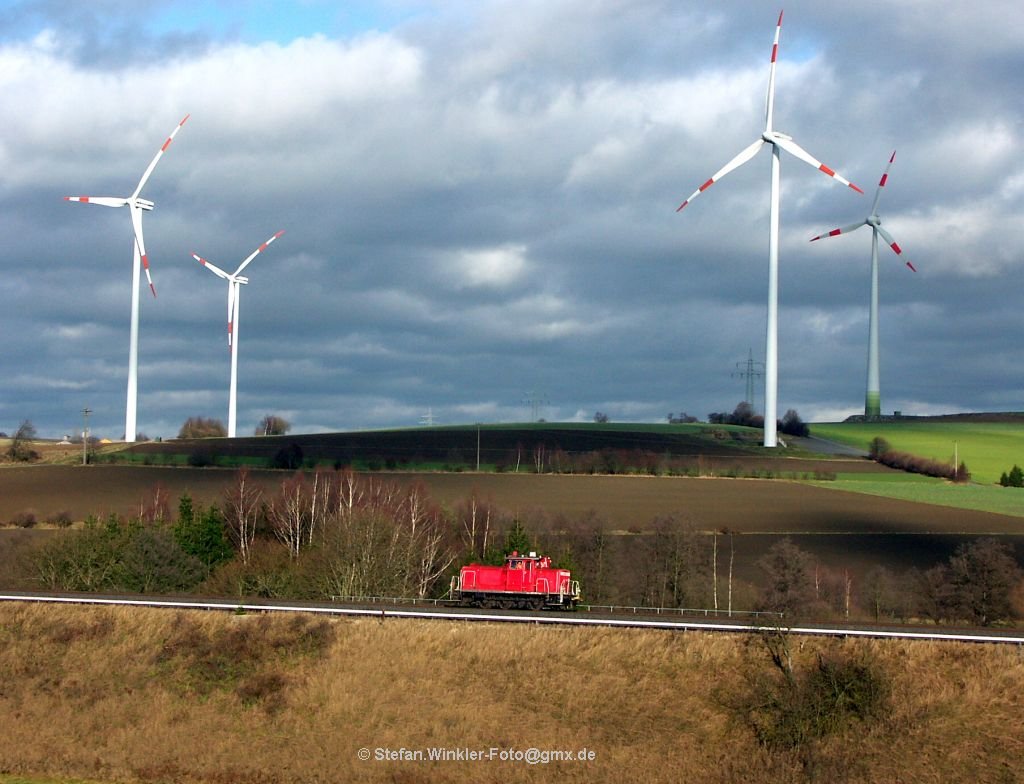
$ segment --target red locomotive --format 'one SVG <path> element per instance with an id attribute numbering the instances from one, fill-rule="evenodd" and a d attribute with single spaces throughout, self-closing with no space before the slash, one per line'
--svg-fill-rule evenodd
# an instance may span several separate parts
<path id="1" fill-rule="evenodd" d="M 459 576 L 452 579 L 451 595 L 464 606 L 470 606 L 513 609 L 573 608 L 580 598 L 579 582 L 571 579 L 570 570 L 552 567 L 550 556 L 538 556 L 533 551 L 528 555 L 521 555 L 514 550 L 501 566 L 474 564 L 461 567 Z"/>

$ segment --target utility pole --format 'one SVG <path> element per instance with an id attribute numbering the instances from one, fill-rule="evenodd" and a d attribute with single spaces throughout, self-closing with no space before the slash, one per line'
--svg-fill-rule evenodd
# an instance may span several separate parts
<path id="1" fill-rule="evenodd" d="M 738 370 L 731 373 L 732 377 L 738 376 L 746 380 L 745 401 L 750 404 L 756 414 L 756 407 L 754 399 L 754 379 L 763 377 L 763 373 L 756 369 L 758 368 L 764 369 L 764 363 L 754 361 L 752 355 L 752 349 L 748 348 L 748 361 L 735 363 Z"/>
<path id="2" fill-rule="evenodd" d="M 83 447 L 83 465 L 87 465 L 88 459 L 88 437 L 89 433 L 88 426 L 88 418 L 92 411 L 90 408 L 86 407 L 82 409 L 83 419 L 83 429 L 82 433 Z"/>

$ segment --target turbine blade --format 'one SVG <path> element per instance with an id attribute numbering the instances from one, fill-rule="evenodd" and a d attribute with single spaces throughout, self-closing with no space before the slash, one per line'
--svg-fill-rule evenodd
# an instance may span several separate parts
<path id="1" fill-rule="evenodd" d="M 156 294 L 149 267 L 149 263 L 145 248 L 142 227 L 142 210 L 136 207 L 131 207 L 130 212 L 134 231 L 135 241 L 138 247 L 141 261 L 150 288 L 154 299 Z"/>
<path id="2" fill-rule="evenodd" d="M 880 226 L 875 226 L 875 228 L 894 252 L 902 257 L 902 250 L 891 234 L 886 230 Z M 904 261 L 911 270 L 916 272 L 916 268 L 907 260 Z"/>
<path id="3" fill-rule="evenodd" d="M 189 113 L 179 123 L 177 127 L 172 132 L 158 151 L 143 174 L 131 198 L 133 199 L 138 197 L 162 155 L 171 144 L 174 138 L 177 133 L 189 118 Z"/>
<path id="4" fill-rule="evenodd" d="M 832 237 L 851 232 L 867 224 L 866 220 L 860 222 L 846 226 L 834 229 L 826 233 L 813 237 L 810 241 L 812 242 L 824 238 Z"/>
<path id="5" fill-rule="evenodd" d="M 276 233 L 269 239 L 261 245 L 248 257 L 242 262 L 233 275 L 236 276 L 260 253 L 264 251 L 267 247 L 285 232 L 282 230 Z"/>
<path id="6" fill-rule="evenodd" d="M 684 208 L 705 190 L 729 173 L 753 158 L 765 142 L 763 139 L 759 139 L 738 154 L 695 191 L 690 197 L 679 206 L 676 211 L 679 212 Z"/>
<path id="7" fill-rule="evenodd" d="M 877 188 L 872 207 L 871 214 L 876 214 L 882 190 L 886 185 L 888 174 L 895 157 L 895 152 L 894 150 L 884 171 Z"/>
<path id="8" fill-rule="evenodd" d="M 783 11 L 780 10 L 771 53 L 769 81 L 766 97 L 765 124 L 765 131 L 771 131 L 772 127 L 777 56 L 783 15 Z"/>
<path id="9" fill-rule="evenodd" d="M 95 204 L 111 207 L 121 207 L 128 204 L 128 198 L 108 197 L 72 196 L 65 196 L 63 200 Z"/>
<path id="10" fill-rule="evenodd" d="M 827 175 L 846 185 L 859 193 L 863 194 L 863 190 L 840 175 L 816 159 L 808 153 L 795 142 L 789 139 L 776 137 L 775 143 L 791 154 L 818 169 Z"/>
<path id="11" fill-rule="evenodd" d="M 224 279 L 230 279 L 230 276 L 225 272 L 207 260 L 194 253 L 191 256 L 216 275 Z"/>

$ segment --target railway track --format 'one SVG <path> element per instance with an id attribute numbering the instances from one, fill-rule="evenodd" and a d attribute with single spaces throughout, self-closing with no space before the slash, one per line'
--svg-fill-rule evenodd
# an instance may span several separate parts
<path id="1" fill-rule="evenodd" d="M 476 610 L 440 605 L 429 607 L 298 602 L 277 603 L 252 600 L 241 602 L 222 600 L 43 593 L 0 593 L 0 601 L 54 604 L 123 606 L 234 612 L 303 612 L 323 615 L 404 619 L 409 618 L 473 622 L 522 623 L 550 625 L 660 629 L 674 631 L 696 631 L 734 633 L 759 633 L 781 631 L 789 634 L 847 638 L 902 639 L 933 641 L 1024 645 L 1024 636 L 1016 630 L 974 630 L 952 629 L 941 632 L 906 626 L 866 627 L 808 624 L 789 626 L 779 623 L 681 618 L 626 616 L 610 613 L 578 613 Z"/>

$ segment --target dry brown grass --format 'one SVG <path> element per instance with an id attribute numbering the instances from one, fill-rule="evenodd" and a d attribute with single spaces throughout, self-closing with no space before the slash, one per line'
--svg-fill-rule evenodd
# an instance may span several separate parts
<path id="1" fill-rule="evenodd" d="M 552 780 L 577 781 L 727 782 L 840 781 L 887 782 L 1014 781 L 1024 750 L 1024 658 L 1013 648 L 926 643 L 792 640 L 797 665 L 813 662 L 817 655 L 870 657 L 892 681 L 891 710 L 872 724 L 858 722 L 808 748 L 787 752 L 766 752 L 726 705 L 743 695 L 750 673 L 771 667 L 759 639 L 736 636 L 386 620 L 335 620 L 279 615 L 233 615 L 118 608 L 48 607 L 0 604 L 0 773 L 93 779 L 111 782 L 443 782 Z M 532 766 L 506 762 L 362 762 L 358 749 L 433 747 L 594 750 L 596 760 Z"/>

